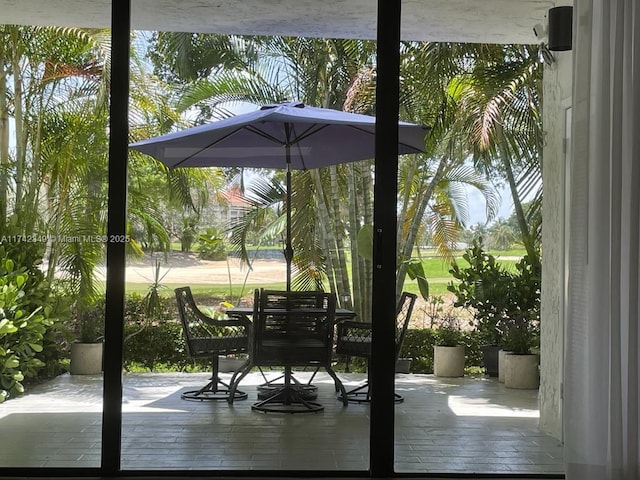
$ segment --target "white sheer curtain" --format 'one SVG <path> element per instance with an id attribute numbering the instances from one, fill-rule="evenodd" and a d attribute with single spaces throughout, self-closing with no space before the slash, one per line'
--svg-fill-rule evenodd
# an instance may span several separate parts
<path id="1" fill-rule="evenodd" d="M 636 0 L 576 0 L 574 4 L 574 53 L 572 175 L 569 298 L 565 368 L 565 443 L 566 473 L 569 480 L 639 479 L 639 347 L 640 223 L 640 2 Z"/>

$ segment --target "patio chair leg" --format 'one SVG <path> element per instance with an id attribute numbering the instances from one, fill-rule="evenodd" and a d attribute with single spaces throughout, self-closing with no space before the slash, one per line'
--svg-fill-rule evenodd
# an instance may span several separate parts
<path id="1" fill-rule="evenodd" d="M 348 406 L 348 394 L 344 386 L 333 369 L 330 367 L 326 367 L 327 373 L 331 376 L 334 381 L 335 390 L 340 392 L 339 399 L 341 399 L 344 406 Z"/>
<path id="2" fill-rule="evenodd" d="M 253 365 L 250 360 L 246 360 L 248 361 L 236 371 L 233 375 L 230 382 L 229 394 L 227 398 L 228 404 L 232 405 L 234 400 L 237 399 L 236 393 L 239 392 L 237 388 L 241 380 L 250 372 Z M 240 398 L 242 399 L 246 398 L 246 395 L 244 398 Z"/>
<path id="3" fill-rule="evenodd" d="M 371 401 L 370 382 L 370 369 L 367 369 L 367 381 L 363 384 L 348 391 L 340 397 L 344 400 L 346 398 L 348 402 L 361 403 L 368 403 Z M 405 400 L 402 396 L 394 392 L 394 403 L 401 403 Z"/>
<path id="4" fill-rule="evenodd" d="M 347 402 L 366 403 L 371 401 L 369 386 L 368 380 L 366 383 L 348 391 L 340 396 L 343 400 L 343 402 L 346 398 Z"/>
<path id="5" fill-rule="evenodd" d="M 235 400 L 243 400 L 248 397 L 248 393 L 231 388 L 230 384 L 224 382 L 219 378 L 218 359 L 217 351 L 213 356 L 212 365 L 212 376 L 210 382 L 200 389 L 196 390 L 186 391 L 181 394 L 181 399 L 188 400 L 196 400 L 200 401 L 209 400 L 229 400 L 230 396 Z M 233 384 L 233 380 L 235 374 L 232 378 L 231 386 Z M 219 388 L 219 383 L 224 388 Z"/>

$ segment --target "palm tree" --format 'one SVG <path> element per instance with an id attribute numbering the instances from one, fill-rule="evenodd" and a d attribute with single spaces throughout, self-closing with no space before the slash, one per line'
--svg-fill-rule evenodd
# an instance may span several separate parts
<path id="1" fill-rule="evenodd" d="M 401 112 L 406 120 L 429 124 L 432 128 L 426 138 L 427 152 L 423 155 L 407 156 L 400 161 L 399 175 L 398 256 L 398 268 L 396 291 L 398 298 L 403 288 L 406 275 L 415 263 L 411 261 L 415 247 L 428 230 L 443 258 L 450 259 L 461 228 L 468 225 L 465 184 L 478 189 L 486 198 L 489 218 L 496 213 L 499 203 L 491 183 L 466 163 L 469 152 L 460 141 L 460 136 L 455 127 L 458 113 L 457 105 L 449 91 L 449 84 L 461 72 L 462 64 L 453 45 L 426 43 L 405 43 L 403 47 L 401 58 Z M 366 82 L 359 81 L 350 101 L 364 110 L 372 108 L 374 99 L 371 94 L 375 80 L 375 74 L 368 74 Z"/>
<path id="2" fill-rule="evenodd" d="M 400 265 L 398 288 L 403 288 L 405 260 L 411 258 L 414 246 L 428 226 L 443 255 L 447 255 L 461 228 L 467 226 L 466 199 L 460 186 L 471 184 L 486 196 L 489 218 L 497 211 L 498 199 L 491 184 L 502 172 L 485 163 L 483 169 L 475 170 L 469 167 L 469 159 L 478 158 L 476 145 L 469 134 L 470 104 L 461 87 L 471 72 L 480 72 L 479 66 L 510 58 L 509 49 L 498 46 L 454 44 L 422 44 L 406 43 L 403 50 L 401 96 L 402 114 L 405 119 L 433 126 L 427 140 L 428 154 L 401 159 L 399 231 Z M 196 105 L 206 105 L 209 112 L 224 107 L 230 101 L 247 101 L 259 103 L 296 99 L 315 105 L 372 114 L 374 104 L 375 70 L 374 46 L 367 42 L 318 39 L 264 38 L 251 37 L 239 41 L 253 54 L 243 67 L 200 69 L 199 80 L 185 88 L 179 104 L 181 111 Z M 316 172 L 297 173 L 294 177 L 294 238 L 297 243 L 295 262 L 299 269 L 299 286 L 318 285 L 325 277 L 330 287 L 341 296 L 352 293 L 368 305 L 367 287 L 371 277 L 370 262 L 358 254 L 358 233 L 363 226 L 372 223 L 372 171 L 370 162 L 336 166 Z M 519 119 L 512 117 L 513 129 L 506 132 L 505 138 L 514 145 L 525 141 L 529 132 L 517 126 Z M 349 239 L 352 256 L 352 279 L 346 274 L 345 239 Z M 234 238 L 239 241 L 247 236 L 238 234 Z"/>
<path id="3" fill-rule="evenodd" d="M 473 58 L 472 67 L 468 73 L 460 76 L 453 90 L 453 94 L 461 106 L 460 129 L 464 132 L 465 140 L 473 152 L 476 164 L 492 175 L 504 178 L 510 190 L 522 242 L 531 258 L 539 258 L 537 250 L 541 239 L 540 213 L 542 201 L 542 131 L 541 98 L 543 65 L 539 62 L 537 47 L 522 45 L 489 46 L 484 54 Z M 527 210 L 524 201 L 528 199 Z"/>
<path id="4" fill-rule="evenodd" d="M 514 231 L 507 221 L 501 221 L 491 227 L 490 232 L 490 246 L 499 250 L 506 250 L 510 248 L 516 240 L 516 236 Z"/>
<path id="5" fill-rule="evenodd" d="M 275 37 L 247 39 L 255 46 L 256 56 L 241 73 L 236 70 L 217 71 L 211 78 L 203 79 L 184 91 L 179 107 L 183 110 L 204 104 L 211 110 L 225 106 L 230 101 L 249 101 L 255 103 L 266 103 L 297 99 L 313 105 L 339 109 L 344 101 L 352 80 L 366 62 L 371 62 L 373 51 L 373 43 L 350 40 L 302 39 Z M 294 279 L 296 288 L 318 287 L 325 283 L 342 298 L 351 298 L 351 282 L 348 274 L 345 241 L 347 229 L 355 233 L 363 222 L 360 214 L 353 215 L 356 193 L 365 191 L 369 196 L 372 189 L 356 188 L 364 177 L 356 167 L 342 165 L 310 172 L 295 172 L 293 182 L 293 196 L 294 260 L 298 273 Z M 233 238 L 242 239 L 247 236 L 238 233 Z M 350 211 L 346 209 L 347 199 L 351 199 Z M 369 206 L 370 200 L 357 202 Z M 349 173 L 354 180 L 347 182 Z M 254 227 L 247 223 L 246 230 Z M 273 200 L 281 204 L 282 198 Z M 274 187 L 271 192 L 279 191 Z"/>
<path id="6" fill-rule="evenodd" d="M 98 291 L 92 272 L 103 256 L 106 206 L 106 177 L 108 146 L 108 82 L 110 66 L 109 31 L 68 28 L 1 26 L 0 31 L 0 126 L 0 224 L 4 232 L 10 227 L 17 234 L 39 234 L 48 239 L 48 279 L 61 272 L 70 282 L 75 298 L 90 299 Z M 135 189 L 137 174 L 143 174 L 146 182 L 150 172 L 134 161 L 131 169 L 132 187 L 129 191 L 132 204 L 142 206 L 132 209 L 132 223 L 143 217 L 145 228 L 166 239 L 160 215 L 150 215 L 150 206 L 159 203 L 143 196 L 143 192 Z M 195 205 L 191 193 L 205 181 L 197 176 L 174 175 L 166 173 L 159 178 L 181 203 Z M 133 109 L 134 118 L 144 111 L 162 104 L 161 100 L 153 101 L 153 89 L 147 87 L 144 95 L 138 95 L 140 110 Z M 133 85 L 141 85 L 137 92 L 150 85 L 149 75 L 141 68 L 133 71 Z M 7 125 L 10 115 L 15 123 L 12 140 Z M 155 171 L 165 172 L 154 164 Z M 135 250 L 136 241 L 129 245 Z"/>

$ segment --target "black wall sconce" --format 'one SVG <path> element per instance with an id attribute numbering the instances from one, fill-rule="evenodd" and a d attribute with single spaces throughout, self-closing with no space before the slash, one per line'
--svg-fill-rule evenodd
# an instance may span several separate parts
<path id="1" fill-rule="evenodd" d="M 548 49 L 552 51 L 562 51 L 571 50 L 572 46 L 572 18 L 573 6 L 560 6 L 552 8 L 548 11 Z"/>

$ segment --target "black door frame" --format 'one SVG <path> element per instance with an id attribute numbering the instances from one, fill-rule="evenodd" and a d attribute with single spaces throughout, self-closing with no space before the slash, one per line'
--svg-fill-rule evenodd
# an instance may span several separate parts
<path id="1" fill-rule="evenodd" d="M 107 258 L 103 425 L 102 444 L 102 473 L 113 475 L 121 471 L 123 324 L 125 289 L 125 243 L 108 242 Z M 130 4 L 130 0 L 112 0 L 112 52 L 109 161 L 108 238 L 122 238 L 126 231 L 126 202 L 128 135 Z M 401 1 L 377 0 L 377 49 L 376 132 L 385 132 L 376 136 L 375 178 L 397 178 L 398 164 L 399 61 Z M 384 477 L 393 474 L 394 444 L 394 322 L 373 320 L 372 367 L 373 372 L 370 432 L 370 477 Z M 395 317 L 396 238 L 397 216 L 394 206 L 397 193 L 397 182 L 376 180 L 374 188 L 374 238 L 373 311 L 375 317 L 390 319 Z M 335 475 L 343 475 L 348 472 L 335 471 Z"/>
<path id="2" fill-rule="evenodd" d="M 199 472 L 174 470 L 158 471 L 145 470 L 125 471 L 121 469 L 123 333 L 125 290 L 125 243 L 117 240 L 125 238 L 126 227 L 129 79 L 131 10 L 131 0 L 111 0 L 111 57 L 107 233 L 106 258 L 106 289 L 101 468 L 0 468 L 0 476 L 23 477 L 150 477 L 183 477 L 187 476 L 230 477 L 238 476 L 249 477 L 389 477 L 393 475 L 394 443 L 394 322 L 373 321 L 372 373 L 371 387 L 374 393 L 371 404 L 370 439 L 370 467 L 368 471 L 203 471 Z M 397 178 L 398 165 L 397 128 L 399 101 L 400 0 L 377 0 L 377 43 L 376 132 L 385 132 L 376 136 L 375 178 Z M 377 181 L 374 186 L 374 244 L 373 307 L 374 317 L 390 319 L 395 317 L 396 231 L 397 216 L 394 205 L 397 193 L 397 182 Z"/>

